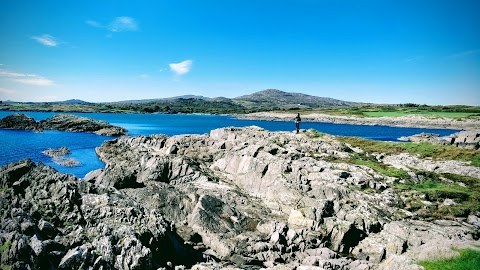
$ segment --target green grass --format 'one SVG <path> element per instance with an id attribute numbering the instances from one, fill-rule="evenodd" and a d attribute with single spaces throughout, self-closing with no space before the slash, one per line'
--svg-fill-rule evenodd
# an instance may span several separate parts
<path id="1" fill-rule="evenodd" d="M 355 154 L 350 157 L 349 163 L 366 166 L 369 167 L 377 172 L 387 176 L 405 179 L 409 178 L 409 175 L 404 170 L 395 168 L 389 165 L 379 162 L 376 158 L 372 156 L 368 156 L 364 154 Z"/>
<path id="2" fill-rule="evenodd" d="M 392 112 L 384 111 L 372 111 L 374 112 L 366 111 L 368 112 L 363 112 L 364 115 L 370 117 L 382 117 L 386 116 L 391 117 L 395 117 L 411 115 L 436 116 L 440 117 L 453 118 L 464 118 L 472 116 L 476 116 L 480 114 L 476 113 L 460 112 L 455 112 L 433 111 L 396 111 Z"/>
<path id="3" fill-rule="evenodd" d="M 369 153 L 375 153 L 396 154 L 404 152 L 414 155 L 418 155 L 422 158 L 427 158 L 425 157 L 441 160 L 452 160 L 469 161 L 474 166 L 480 167 L 480 152 L 472 149 L 465 149 L 452 146 L 435 145 L 427 143 L 415 143 L 407 142 L 409 143 L 397 142 L 383 142 L 364 139 L 356 137 L 337 137 L 338 140 L 342 142 L 347 143 L 355 147 L 358 147 Z"/>
<path id="4" fill-rule="evenodd" d="M 387 105 L 379 105 L 372 104 L 368 105 L 355 106 L 347 107 L 319 108 L 300 109 L 293 112 L 299 112 L 303 114 L 322 113 L 331 115 L 369 117 L 380 117 L 385 116 L 396 117 L 410 115 L 420 115 L 434 117 L 444 117 L 456 119 L 470 118 L 475 117 L 480 117 L 480 107 L 459 105 L 455 106 L 432 106 L 413 104 Z"/>
<path id="5" fill-rule="evenodd" d="M 4 252 L 10 247 L 12 243 L 10 241 L 6 241 L 3 245 L 0 246 L 0 248 L 2 251 L 3 252 Z"/>
<path id="6" fill-rule="evenodd" d="M 401 193 L 408 191 L 413 191 L 425 194 L 425 199 L 429 201 L 436 202 L 438 206 L 432 206 L 421 214 L 425 217 L 448 218 L 461 217 L 465 217 L 472 213 L 480 210 L 480 204 L 478 203 L 480 199 L 480 179 L 473 178 L 454 174 L 438 174 L 427 172 L 417 171 L 416 174 L 422 176 L 425 180 L 419 183 L 408 182 L 395 184 L 394 188 Z M 448 206 L 441 205 L 445 199 L 451 199 L 456 203 Z M 451 183 L 442 180 L 441 177 L 447 178 L 456 182 L 464 183 L 467 186 L 462 186 L 457 183 Z"/>
<path id="7" fill-rule="evenodd" d="M 306 135 L 310 138 L 320 138 L 325 136 L 327 134 L 319 132 L 316 130 L 311 128 L 306 131 Z"/>
<path id="8" fill-rule="evenodd" d="M 480 269 L 480 251 L 471 249 L 461 249 L 457 251 L 461 254 L 459 256 L 447 259 L 434 260 L 426 261 L 421 261 L 417 263 L 422 266 L 427 270 L 476 270 Z"/>

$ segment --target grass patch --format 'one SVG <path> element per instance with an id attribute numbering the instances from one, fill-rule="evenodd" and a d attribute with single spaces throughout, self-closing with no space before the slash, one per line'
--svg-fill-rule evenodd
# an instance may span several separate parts
<path id="1" fill-rule="evenodd" d="M 4 252 L 10 247 L 12 243 L 10 241 L 6 241 L 3 245 L 0 246 L 0 248 L 2 251 L 3 252 Z"/>
<path id="2" fill-rule="evenodd" d="M 312 128 L 310 129 L 309 129 L 304 133 L 310 138 L 320 138 L 325 136 L 325 133 L 322 133 Z"/>
<path id="3" fill-rule="evenodd" d="M 404 170 L 392 167 L 392 166 L 380 162 L 373 156 L 368 156 L 364 154 L 359 154 L 355 153 L 350 157 L 349 163 L 366 166 L 374 170 L 379 173 L 387 176 L 405 179 L 409 178 L 409 175 Z"/>
<path id="4" fill-rule="evenodd" d="M 465 149 L 452 146 L 435 145 L 423 142 L 421 143 L 415 143 L 409 142 L 405 143 L 401 142 L 384 142 L 371 140 L 355 137 L 336 137 L 340 141 L 362 149 L 367 152 L 372 153 L 396 154 L 404 152 L 414 155 L 418 155 L 422 158 L 429 158 L 443 160 L 449 160 L 470 161 L 472 166 L 480 167 L 480 152 L 473 149 Z"/>
<path id="5" fill-rule="evenodd" d="M 480 269 L 480 251 L 471 249 L 461 249 L 457 250 L 460 254 L 459 256 L 448 259 L 433 260 L 427 261 L 421 261 L 417 263 L 422 266 L 427 270 L 475 270 Z"/>
<path id="6" fill-rule="evenodd" d="M 424 181 L 417 183 L 408 182 L 404 183 L 397 183 L 394 188 L 401 193 L 412 191 L 418 192 L 425 195 L 425 200 L 435 202 L 438 206 L 431 207 L 421 214 L 426 217 L 431 216 L 438 218 L 466 217 L 473 212 L 480 211 L 480 203 L 479 205 L 480 196 L 479 179 L 452 174 L 444 174 L 438 175 L 434 173 L 417 171 L 416 174 L 424 178 Z M 454 181 L 464 183 L 467 186 L 462 186 L 457 183 L 449 183 L 441 180 L 440 176 L 447 178 Z M 454 201 L 454 204 L 450 205 L 442 205 L 445 199 L 450 199 Z"/>
<path id="7" fill-rule="evenodd" d="M 387 111 L 376 111 L 372 112 L 363 112 L 363 116 L 364 115 L 368 117 L 382 117 L 386 116 L 391 117 L 396 117 L 412 115 L 433 116 L 449 118 L 464 118 L 472 116 L 476 116 L 480 115 L 480 114 L 476 113 L 460 112 L 455 112 L 433 111 L 395 111 L 391 112 Z"/>

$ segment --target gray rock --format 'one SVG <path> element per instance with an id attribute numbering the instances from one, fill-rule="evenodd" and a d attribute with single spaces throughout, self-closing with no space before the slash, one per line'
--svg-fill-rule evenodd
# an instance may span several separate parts
<path id="1" fill-rule="evenodd" d="M 417 259 L 448 257 L 453 256 L 451 247 L 466 248 L 478 243 L 479 230 L 475 213 L 468 218 L 456 221 L 410 221 L 412 214 L 400 207 L 404 194 L 390 187 L 399 179 L 383 175 L 370 168 L 342 162 L 354 151 L 328 135 L 318 138 L 310 138 L 305 133 L 269 132 L 256 127 L 217 129 L 206 135 L 188 135 L 168 137 L 161 135 L 131 137 L 125 136 L 106 142 L 96 150 L 106 167 L 87 174 L 84 180 L 56 172 L 52 168 L 26 160 L 0 168 L 0 244 L 10 243 L 0 263 L 8 265 L 20 262 L 31 269 L 49 268 L 56 269 L 159 269 L 251 269 L 261 265 L 269 269 L 388 269 L 389 265 L 404 269 L 415 269 Z M 401 166 L 423 167 L 436 170 L 458 169 L 467 175 L 474 175 L 476 170 L 467 164 L 435 161 L 400 155 L 384 158 L 385 163 Z M 418 177 L 412 169 L 412 177 Z"/>
<path id="2" fill-rule="evenodd" d="M 117 126 L 110 125 L 109 123 L 84 117 L 67 114 L 59 114 L 41 121 L 37 122 L 32 118 L 24 114 L 15 114 L 6 117 L 0 120 L 0 128 L 31 130 L 39 131 L 46 130 L 53 130 L 77 132 L 93 132 L 99 135 L 110 136 L 117 136 L 124 135 L 127 130 Z"/>
<path id="3" fill-rule="evenodd" d="M 427 142 L 432 144 L 443 145 L 450 145 L 462 148 L 476 149 L 480 149 L 480 130 L 475 129 L 473 130 L 461 131 L 448 136 L 441 137 L 437 134 L 427 134 L 423 133 L 414 135 L 407 137 L 403 137 L 399 138 L 399 140 L 415 142 Z"/>
<path id="4" fill-rule="evenodd" d="M 9 116 L 8 116 L 0 120 L 0 128 L 13 129 L 35 130 L 39 127 L 37 127 L 37 122 L 32 118 L 24 114 L 14 114 Z"/>

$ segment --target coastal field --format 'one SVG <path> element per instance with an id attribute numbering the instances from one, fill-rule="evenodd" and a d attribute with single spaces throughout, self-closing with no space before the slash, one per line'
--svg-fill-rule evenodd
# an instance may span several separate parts
<path id="1" fill-rule="evenodd" d="M 480 106 L 464 106 L 460 105 L 444 106 L 434 106 L 411 104 L 401 104 L 399 105 L 363 105 L 347 107 L 333 108 L 325 108 L 302 110 L 293 110 L 296 112 L 304 114 L 309 114 L 320 113 L 329 115 L 346 116 L 369 117 L 397 117 L 413 115 L 428 117 L 441 117 L 457 119 L 480 117 Z"/>

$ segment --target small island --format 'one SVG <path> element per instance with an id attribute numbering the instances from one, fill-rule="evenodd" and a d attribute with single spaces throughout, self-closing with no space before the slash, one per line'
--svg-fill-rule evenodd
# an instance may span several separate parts
<path id="1" fill-rule="evenodd" d="M 38 122 L 31 117 L 24 114 L 13 114 L 0 120 L 0 128 L 8 129 L 31 130 L 42 132 L 44 130 L 52 130 L 76 132 L 89 132 L 104 136 L 117 136 L 124 135 L 127 130 L 121 127 L 112 125 L 107 122 L 69 114 L 59 114 L 45 120 L 42 120 Z"/>
<path id="2" fill-rule="evenodd" d="M 71 151 L 66 147 L 62 147 L 58 149 L 48 149 L 42 152 L 46 155 L 52 157 L 53 161 L 57 164 L 68 167 L 72 167 L 81 165 L 82 164 L 78 161 L 72 158 L 66 158 L 63 156 L 71 154 Z"/>

